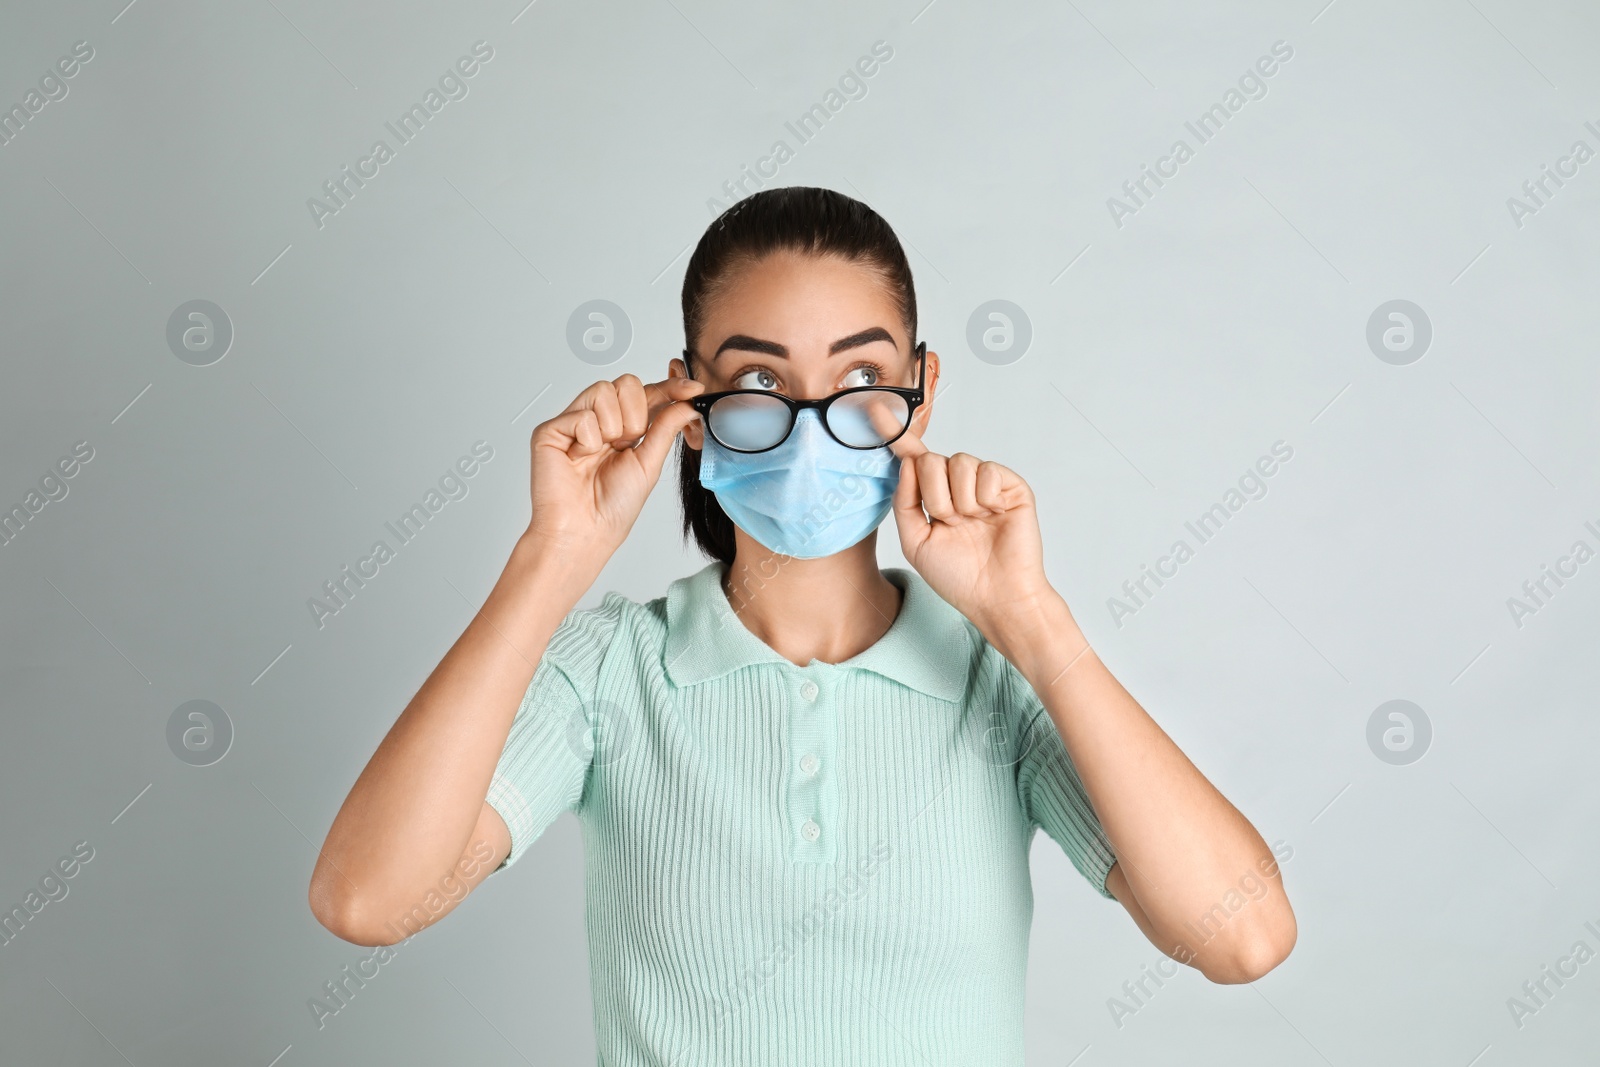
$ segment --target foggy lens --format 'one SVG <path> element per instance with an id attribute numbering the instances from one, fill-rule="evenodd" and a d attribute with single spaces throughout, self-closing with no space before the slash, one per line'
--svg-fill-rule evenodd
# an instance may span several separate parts
<path id="1" fill-rule="evenodd" d="M 789 428 L 790 414 L 788 406 L 777 397 L 754 394 L 739 394 L 720 399 L 711 406 L 709 413 L 709 427 L 716 439 L 728 448 L 745 451 L 756 451 L 772 447 L 782 440 Z"/>
<path id="2" fill-rule="evenodd" d="M 830 405 L 827 411 L 829 428 L 840 441 L 848 446 L 861 448 L 880 446 L 900 433 L 908 423 L 910 410 L 909 402 L 900 394 L 879 390 L 865 390 L 845 395 Z"/>

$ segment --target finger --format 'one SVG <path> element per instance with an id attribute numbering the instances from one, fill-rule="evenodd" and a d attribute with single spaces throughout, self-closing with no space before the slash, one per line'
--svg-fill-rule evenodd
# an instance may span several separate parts
<path id="1" fill-rule="evenodd" d="M 909 559 L 913 558 L 916 552 L 929 535 L 931 528 L 924 513 L 915 462 L 901 462 L 899 479 L 893 498 L 893 508 L 903 554 Z"/>
<path id="2" fill-rule="evenodd" d="M 948 462 L 948 479 L 953 505 L 958 514 L 969 517 L 978 517 L 988 514 L 988 509 L 980 505 L 976 498 L 976 480 L 979 462 L 975 456 L 962 452 L 950 455 Z"/>
<path id="3" fill-rule="evenodd" d="M 884 394 L 861 394 L 867 397 L 863 402 L 862 410 L 871 429 L 884 440 L 897 437 L 905 426 L 905 402 L 898 397 Z"/>
<path id="4" fill-rule="evenodd" d="M 1005 469 L 1000 464 L 990 461 L 984 461 L 977 468 L 975 494 L 978 503 L 993 512 L 1002 512 L 1006 510 L 1003 494 Z"/>
<path id="5" fill-rule="evenodd" d="M 1021 476 L 1003 464 L 995 463 L 994 465 L 1000 477 L 1000 495 L 1002 510 L 1009 510 L 1022 506 L 1034 506 L 1035 500 L 1031 488 Z"/>
<path id="6" fill-rule="evenodd" d="M 596 414 L 590 409 L 584 408 L 561 413 L 539 427 L 534 434 L 534 447 L 551 447 L 563 452 L 574 458 L 590 455 L 600 450 L 605 445 Z"/>
<path id="7" fill-rule="evenodd" d="M 620 376 L 613 381 L 618 397 L 622 423 L 621 434 L 626 443 L 614 447 L 627 447 L 639 441 L 649 426 L 649 407 L 641 380 L 634 374 L 628 373 Z"/>
<path id="8" fill-rule="evenodd" d="M 956 512 L 951 498 L 946 457 L 930 451 L 925 451 L 915 458 L 918 480 L 924 508 L 930 518 L 953 525 L 961 519 Z"/>
<path id="9" fill-rule="evenodd" d="M 642 386 L 643 390 L 652 415 L 672 402 L 689 398 L 705 391 L 705 384 L 695 379 L 676 377 L 669 378 Z"/>
<path id="10" fill-rule="evenodd" d="M 898 511 L 903 509 L 908 510 L 914 509 L 920 521 L 926 522 L 926 518 L 922 510 L 920 488 L 917 481 L 914 460 L 904 460 L 899 463 L 899 478 L 892 500 L 893 507 Z"/>
<path id="11" fill-rule="evenodd" d="M 699 413 L 685 401 L 678 401 L 664 407 L 655 413 L 642 439 L 634 450 L 640 463 L 652 478 L 658 478 L 668 452 L 675 438 L 684 427 L 699 417 Z"/>
<path id="12" fill-rule="evenodd" d="M 907 427 L 904 433 L 888 446 L 894 454 L 904 459 L 911 459 L 929 451 L 927 447 L 923 442 L 917 430 L 912 426 Z"/>
<path id="13" fill-rule="evenodd" d="M 601 434 L 607 443 L 616 443 L 622 437 L 622 412 L 615 385 L 610 382 L 602 382 L 590 400 L 590 406 L 598 418 Z"/>
<path id="14" fill-rule="evenodd" d="M 613 384 L 604 380 L 594 382 L 581 391 L 565 409 L 570 412 L 574 411 L 592 409 L 594 404 L 594 398 L 602 391 L 614 388 Z"/>
<path id="15" fill-rule="evenodd" d="M 705 385 L 693 379 L 683 378 L 669 378 L 644 386 L 644 393 L 649 403 L 648 417 L 651 424 L 674 404 L 679 404 L 694 414 L 686 416 L 680 429 L 701 419 L 699 413 L 687 401 L 706 391 Z"/>

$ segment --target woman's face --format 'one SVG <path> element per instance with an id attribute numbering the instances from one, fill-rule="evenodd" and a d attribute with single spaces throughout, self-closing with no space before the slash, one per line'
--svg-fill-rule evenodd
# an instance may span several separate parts
<path id="1" fill-rule="evenodd" d="M 835 258 L 780 251 L 768 256 L 735 276 L 711 308 L 694 350 L 694 376 L 710 392 L 732 389 L 769 389 L 795 399 L 818 399 L 838 390 L 868 385 L 916 387 L 918 375 L 909 338 L 888 289 L 872 270 Z M 937 353 L 929 350 L 924 396 L 932 398 L 938 374 Z M 684 429 L 686 444 L 697 450 L 703 446 L 703 426 L 696 420 Z M 919 435 L 926 424 L 931 405 L 924 403 L 917 411 L 912 427 Z M 668 373 L 674 377 L 686 376 L 683 359 L 673 358 Z"/>

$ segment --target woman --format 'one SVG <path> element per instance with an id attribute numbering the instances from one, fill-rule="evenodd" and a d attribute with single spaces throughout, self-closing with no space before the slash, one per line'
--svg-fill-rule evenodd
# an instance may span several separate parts
<path id="1" fill-rule="evenodd" d="M 960 452 L 941 456 L 922 444 L 939 375 L 938 355 L 919 344 L 911 271 L 893 230 L 865 204 L 821 188 L 763 190 L 732 207 L 707 230 L 689 263 L 682 297 L 687 348 L 664 380 L 646 386 L 632 374 L 594 384 L 532 434 L 532 518 L 483 608 L 405 709 L 359 778 L 333 824 L 311 882 L 311 907 L 324 926 L 358 945 L 390 944 L 443 916 L 492 871 L 516 861 L 562 810 L 582 822 L 596 1035 L 601 1062 L 615 1064 L 1022 1063 L 1023 985 L 1032 902 L 1027 852 L 1042 826 L 1101 895 L 1117 900 L 1157 948 L 1218 982 L 1253 982 L 1288 955 L 1296 930 L 1271 851 L 1105 668 L 1046 577 L 1032 490 L 1010 468 Z M 680 431 L 679 480 L 686 530 L 713 562 L 645 604 L 611 592 L 596 609 L 573 610 L 632 527 Z M 909 569 L 878 569 L 875 529 L 891 508 Z"/>

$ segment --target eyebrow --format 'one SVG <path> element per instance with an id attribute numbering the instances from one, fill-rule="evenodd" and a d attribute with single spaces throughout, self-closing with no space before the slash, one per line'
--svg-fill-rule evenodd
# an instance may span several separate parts
<path id="1" fill-rule="evenodd" d="M 725 350 L 735 350 L 756 352 L 787 359 L 789 355 L 788 349 L 781 344 L 740 334 L 729 336 L 710 357 L 714 360 Z M 895 343 L 892 335 L 883 327 L 872 327 L 833 342 L 829 347 L 829 355 L 881 341 Z"/>

